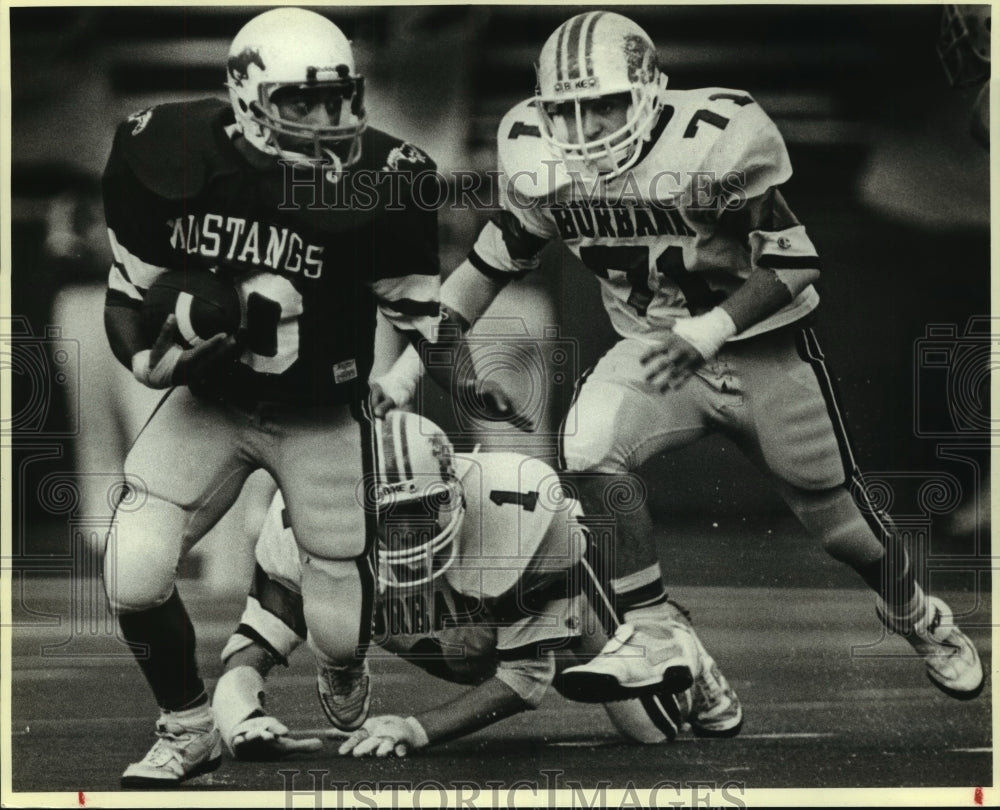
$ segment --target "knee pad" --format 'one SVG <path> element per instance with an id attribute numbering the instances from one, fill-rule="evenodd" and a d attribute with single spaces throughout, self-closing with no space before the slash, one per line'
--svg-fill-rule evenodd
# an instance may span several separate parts
<path id="1" fill-rule="evenodd" d="M 370 565 L 365 560 L 338 560 L 320 559 L 305 555 L 303 559 L 301 583 L 304 615 L 308 633 L 307 640 L 320 661 L 346 663 L 354 659 L 358 646 L 366 646 L 371 636 L 375 586 L 375 577 Z"/>
<path id="2" fill-rule="evenodd" d="M 109 531 L 104 560 L 104 582 L 110 608 L 116 614 L 140 612 L 163 604 L 171 595 L 176 579 L 178 564 L 184 548 L 184 532 L 188 514 L 176 505 L 150 495 L 136 501 L 139 506 L 133 509 L 126 501 L 120 504 Z"/>
<path id="3" fill-rule="evenodd" d="M 369 547 L 365 514 L 361 506 L 352 502 L 340 509 L 330 510 L 327 514 L 311 513 L 304 517 L 295 514 L 291 507 L 286 504 L 290 527 L 299 550 L 316 560 L 338 561 L 353 560 L 366 554 Z"/>

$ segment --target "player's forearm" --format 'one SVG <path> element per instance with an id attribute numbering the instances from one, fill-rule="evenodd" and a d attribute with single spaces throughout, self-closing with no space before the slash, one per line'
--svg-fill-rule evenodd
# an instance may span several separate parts
<path id="1" fill-rule="evenodd" d="M 104 319 L 105 329 L 111 349 L 115 357 L 128 369 L 132 371 L 132 358 L 138 352 L 148 347 L 142 333 L 139 309 L 111 304 L 106 304 L 104 312 Z"/>
<path id="2" fill-rule="evenodd" d="M 490 279 L 477 269 L 470 261 L 466 260 L 451 273 L 442 286 L 441 295 L 442 301 L 452 312 L 461 316 L 468 325 L 474 324 L 484 313 L 508 283 L 507 279 Z"/>
<path id="3" fill-rule="evenodd" d="M 792 291 L 777 276 L 774 271 L 764 268 L 755 268 L 742 286 L 720 305 L 730 317 L 735 325 L 737 334 L 747 329 L 778 311 L 793 300 Z M 810 274 L 815 271 L 803 270 L 803 274 Z M 812 274 L 808 283 L 814 280 Z"/>
<path id="4" fill-rule="evenodd" d="M 740 208 L 725 212 L 719 223 L 719 230 L 729 232 L 735 239 L 745 242 L 750 253 L 753 269 L 743 286 L 720 306 L 734 322 L 737 334 L 765 319 L 787 305 L 819 277 L 819 261 L 815 247 L 778 188 L 771 188 L 759 196 L 748 200 Z"/>
<path id="5" fill-rule="evenodd" d="M 528 709 L 529 705 L 506 684 L 493 677 L 456 699 L 414 716 L 425 730 L 430 744 L 441 742 L 468 734 Z"/>
<path id="6" fill-rule="evenodd" d="M 374 344 L 374 357 L 372 369 L 370 375 L 373 380 L 387 374 L 409 345 L 406 334 L 395 327 L 379 309 L 376 313 L 376 324 Z"/>
<path id="7" fill-rule="evenodd" d="M 410 333 L 411 342 L 418 354 L 429 376 L 451 396 L 455 395 L 459 387 L 473 384 L 475 380 L 475 369 L 465 335 L 471 325 L 465 317 L 442 304 L 442 320 L 437 333 L 437 341 L 433 343 L 424 339 L 418 333 Z"/>

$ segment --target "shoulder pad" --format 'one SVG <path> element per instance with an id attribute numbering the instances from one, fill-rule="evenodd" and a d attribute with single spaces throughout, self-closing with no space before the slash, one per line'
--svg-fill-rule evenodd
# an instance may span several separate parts
<path id="1" fill-rule="evenodd" d="M 791 168 L 784 142 L 774 123 L 748 93 L 730 88 L 704 88 L 695 90 L 666 90 L 662 97 L 666 119 L 663 129 L 648 153 L 630 174 L 637 180 L 639 189 L 654 188 L 665 198 L 682 192 L 693 193 L 693 184 L 701 185 L 709 177 L 714 186 L 733 196 L 745 198 L 758 196 L 770 187 L 782 184 L 791 176 Z M 673 178 L 673 184 L 663 181 Z"/>
<path id="2" fill-rule="evenodd" d="M 136 112 L 119 125 L 115 138 L 114 149 L 142 184 L 159 196 L 172 200 L 195 196 L 213 174 L 235 168 L 234 157 L 223 150 L 224 127 L 232 113 L 228 103 L 212 98 L 197 101 L 162 104 Z"/>
<path id="3" fill-rule="evenodd" d="M 362 136 L 362 163 L 365 167 L 385 172 L 413 172 L 432 171 L 436 169 L 436 164 L 425 151 L 414 145 L 394 137 L 380 130 L 369 127 Z"/>
<path id="4" fill-rule="evenodd" d="M 555 157 L 541 137 L 539 121 L 534 99 L 530 98 L 518 103 L 502 119 L 497 132 L 498 167 L 512 182 L 512 192 L 530 199 L 549 197 L 562 187 L 570 183 L 570 179 L 561 160 Z"/>
<path id="5" fill-rule="evenodd" d="M 725 88 L 705 88 L 695 92 L 691 99 L 698 101 L 698 108 L 690 110 L 690 115 L 697 115 L 699 108 L 728 121 L 723 127 L 713 126 L 709 118 L 704 118 L 697 125 L 713 136 L 714 141 L 706 153 L 699 169 L 721 177 L 729 173 L 737 173 L 741 176 L 740 187 L 746 197 L 756 197 L 771 187 L 780 185 L 788 180 L 792 172 L 784 140 L 774 122 L 752 96 L 744 91 Z"/>
<path id="6" fill-rule="evenodd" d="M 466 513 L 458 540 L 458 555 L 455 563 L 446 574 L 448 582 L 458 591 L 483 597 L 496 597 L 513 587 L 539 551 L 552 525 L 565 523 L 573 512 L 574 502 L 565 501 L 557 474 L 549 465 L 537 459 L 511 452 L 456 454 L 456 462 L 466 495 Z M 546 552 L 548 556 L 556 556 L 558 552 Z"/>

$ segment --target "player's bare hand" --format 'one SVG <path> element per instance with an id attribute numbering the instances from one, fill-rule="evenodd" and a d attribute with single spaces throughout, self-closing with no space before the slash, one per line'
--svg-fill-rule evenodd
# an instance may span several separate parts
<path id="1" fill-rule="evenodd" d="M 256 717 L 244 721 L 236 727 L 231 745 L 235 758 L 246 761 L 266 761 L 280 759 L 286 756 L 317 751 L 322 747 L 322 740 L 317 737 L 296 738 L 289 736 L 289 729 L 275 717 Z"/>
<path id="2" fill-rule="evenodd" d="M 176 317 L 172 314 L 167 317 L 153 346 L 150 350 L 137 353 L 133 360 L 133 375 L 150 388 L 166 388 L 178 385 L 186 385 L 204 380 L 235 360 L 238 351 L 236 339 L 223 333 L 219 333 L 195 347 L 185 350 L 178 344 L 179 338 Z"/>
<path id="3" fill-rule="evenodd" d="M 391 715 L 384 715 L 370 718 L 339 747 L 338 751 L 340 755 L 387 757 L 391 755 L 398 757 L 405 757 L 411 748 L 419 747 L 420 743 L 413 727 L 402 717 Z"/>
<path id="4" fill-rule="evenodd" d="M 671 332 L 666 335 L 661 345 L 647 350 L 641 359 L 646 372 L 646 381 L 662 393 L 671 390 L 678 390 L 686 384 L 694 373 L 704 365 L 705 359 L 698 350 L 681 337 Z"/>
<path id="5" fill-rule="evenodd" d="M 511 397 L 497 384 L 490 380 L 471 380 L 466 383 L 466 395 L 475 407 L 476 414 L 485 418 L 490 421 L 507 422 L 525 432 L 533 432 L 535 427 L 530 418 L 524 413 L 520 409 Z"/>
<path id="6" fill-rule="evenodd" d="M 374 418 L 384 418 L 388 412 L 398 407 L 398 403 L 392 397 L 387 394 L 378 382 L 370 382 L 369 401 Z"/>

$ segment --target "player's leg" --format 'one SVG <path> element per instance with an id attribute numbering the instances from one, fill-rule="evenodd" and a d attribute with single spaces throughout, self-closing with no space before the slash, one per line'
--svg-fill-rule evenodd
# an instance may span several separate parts
<path id="1" fill-rule="evenodd" d="M 237 443 L 236 430 L 218 409 L 200 403 L 185 389 L 176 389 L 163 400 L 130 452 L 125 465 L 127 487 L 108 536 L 104 564 L 104 580 L 109 603 L 161 710 L 157 743 L 142 762 L 134 763 L 123 773 L 122 784 L 127 787 L 169 786 L 217 766 L 221 749 L 196 661 L 194 628 L 174 584 L 179 560 L 230 507 L 250 469 L 232 452 Z"/>
<path id="2" fill-rule="evenodd" d="M 267 512 L 256 547 L 256 565 L 254 578 L 239 625 L 227 642 L 221 655 L 225 670 L 217 684 L 212 702 L 214 714 L 226 747 L 239 760 L 271 760 L 293 753 L 316 750 L 322 745 L 318 738 L 291 739 L 287 726 L 266 711 L 265 680 L 275 664 L 287 664 L 288 657 L 305 640 L 306 628 L 300 591 L 301 570 L 298 551 L 280 493 L 276 493 Z"/>
<path id="3" fill-rule="evenodd" d="M 646 387 L 640 359 L 644 349 L 637 341 L 621 340 L 580 382 L 560 435 L 560 460 L 566 484 L 583 507 L 587 526 L 595 543 L 603 549 L 601 575 L 609 580 L 617 613 L 628 623 L 634 611 L 665 603 L 667 597 L 662 578 L 643 481 L 632 472 L 657 452 L 691 443 L 706 432 L 706 422 L 701 412 L 701 380 L 696 378 L 684 390 L 663 395 Z M 637 689 L 654 676 L 651 672 L 633 682 Z M 587 668 L 603 666 L 598 660 L 580 669 L 580 678 Z"/>
<path id="4" fill-rule="evenodd" d="M 653 743 L 673 740 L 686 720 L 697 736 L 733 737 L 738 734 L 742 726 L 742 710 L 739 699 L 692 627 L 687 613 L 672 601 L 636 612 L 645 627 L 657 623 L 661 632 L 695 648 L 692 686 L 674 694 L 663 688 L 647 691 L 640 697 L 609 702 L 609 690 L 605 690 L 605 708 L 615 728 L 625 736 L 638 742 Z M 609 637 L 622 637 L 622 626 L 610 609 L 610 601 L 606 594 L 606 585 L 591 565 L 595 558 L 592 552 L 580 568 L 583 596 L 579 601 L 581 637 L 576 650 L 578 656 L 585 660 L 601 656 Z M 562 667 L 557 682 L 559 690 L 568 697 L 565 674 L 569 670 Z M 619 656 L 617 664 L 625 667 L 631 662 Z"/>
<path id="5" fill-rule="evenodd" d="M 370 680 L 365 653 L 371 637 L 376 580 L 374 569 L 375 507 L 365 502 L 372 494 L 370 484 L 374 463 L 371 420 L 358 407 L 356 421 L 346 407 L 285 414 L 277 425 L 280 439 L 272 455 L 273 473 L 284 496 L 289 521 L 298 545 L 302 564 L 301 590 L 310 647 L 317 659 L 320 702 L 332 724 L 343 730 L 351 730 L 363 724 L 370 702 Z"/>
<path id="6" fill-rule="evenodd" d="M 955 626 L 949 608 L 939 599 L 926 596 L 890 517 L 872 502 L 857 466 L 833 383 L 814 333 L 809 329 L 759 338 L 738 349 L 739 365 L 747 391 L 747 421 L 740 440 L 748 456 L 775 476 L 780 493 L 809 532 L 818 538 L 831 556 L 851 566 L 879 596 L 878 614 L 888 628 L 906 637 L 924 659 L 932 682 L 952 697 L 972 698 L 982 690 L 983 670 L 973 643 Z"/>

